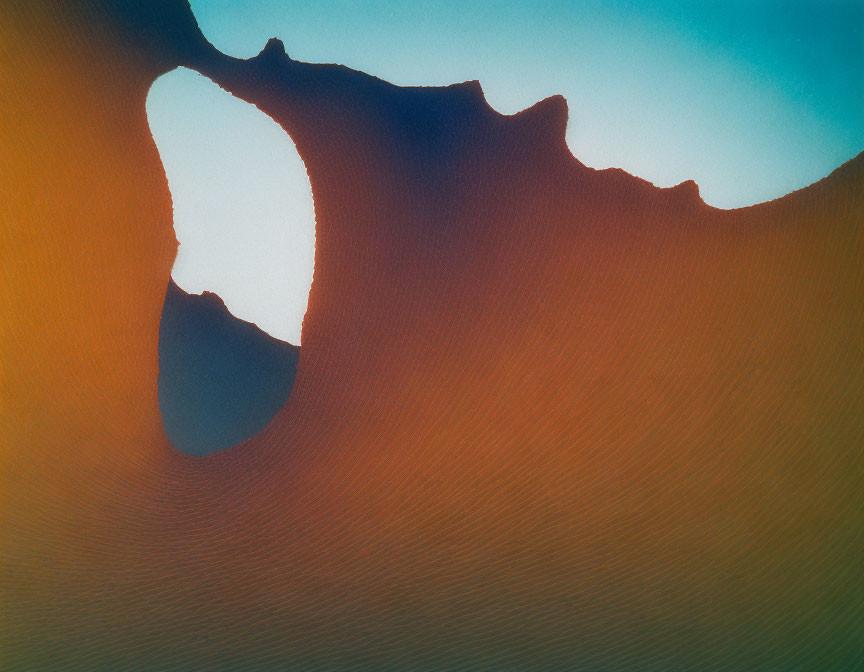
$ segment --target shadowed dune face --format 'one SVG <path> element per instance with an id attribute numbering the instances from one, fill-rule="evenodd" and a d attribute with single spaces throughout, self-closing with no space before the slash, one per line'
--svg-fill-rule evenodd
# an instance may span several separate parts
<path id="1" fill-rule="evenodd" d="M 255 325 L 233 317 L 217 294 L 189 295 L 170 281 L 160 321 L 159 344 L 159 405 L 167 435 L 178 450 L 189 455 L 205 455 L 234 446 L 259 433 L 285 403 L 292 387 L 300 349 L 270 336 Z"/>
<path id="2" fill-rule="evenodd" d="M 290 400 L 263 432 L 241 447 L 203 459 L 184 458 L 169 448 L 155 401 L 159 315 L 173 256 L 167 187 L 146 128 L 143 93 L 164 65 L 141 70 L 142 57 L 97 44 L 116 69 L 104 76 L 86 52 L 63 77 L 48 77 L 39 64 L 17 71 L 11 91 L 33 87 L 27 114 L 14 117 L 20 146 L 8 161 L 28 167 L 13 203 L 12 264 L 3 268 L 20 303 L 4 354 L 7 503 L 4 580 L 19 616 L 3 634 L 12 669 L 394 669 L 739 669 L 852 669 L 860 660 L 864 596 L 860 573 L 864 414 L 861 156 L 818 184 L 771 203 L 726 213 L 705 206 L 692 182 L 664 191 L 619 171 L 592 171 L 571 157 L 564 142 L 565 104 L 555 97 L 511 118 L 493 113 L 474 84 L 440 88 L 400 88 L 339 66 L 313 66 L 289 60 L 275 42 L 249 62 L 226 58 L 207 45 L 170 53 L 155 43 L 161 58 L 194 68 L 273 117 L 292 136 L 309 171 L 316 207 L 316 264 L 297 377 Z M 39 38 L 85 30 L 72 20 L 50 28 L 20 23 Z M 116 288 L 99 283 L 109 270 L 124 279 Z"/>

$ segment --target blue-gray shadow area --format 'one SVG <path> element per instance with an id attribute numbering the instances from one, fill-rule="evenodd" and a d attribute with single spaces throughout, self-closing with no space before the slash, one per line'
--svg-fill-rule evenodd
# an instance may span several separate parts
<path id="1" fill-rule="evenodd" d="M 300 348 L 271 337 L 256 326 L 232 316 L 216 294 L 191 295 L 183 291 L 171 280 L 167 291 L 160 326 L 158 395 L 166 434 L 177 449 L 189 455 L 201 456 L 229 448 L 257 434 L 283 406 L 289 395 L 295 378 Z"/>

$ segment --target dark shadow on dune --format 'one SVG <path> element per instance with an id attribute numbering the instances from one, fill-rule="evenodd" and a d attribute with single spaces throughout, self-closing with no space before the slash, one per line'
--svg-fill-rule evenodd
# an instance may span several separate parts
<path id="1" fill-rule="evenodd" d="M 300 348 L 271 337 L 256 326 L 232 316 L 216 294 L 206 292 L 201 295 L 187 294 L 171 280 L 163 308 L 159 337 L 159 374 L 158 383 L 159 403 L 166 432 L 177 449 L 187 454 L 199 456 L 229 448 L 253 436 L 262 430 L 284 404 L 292 388 L 296 372 Z"/>

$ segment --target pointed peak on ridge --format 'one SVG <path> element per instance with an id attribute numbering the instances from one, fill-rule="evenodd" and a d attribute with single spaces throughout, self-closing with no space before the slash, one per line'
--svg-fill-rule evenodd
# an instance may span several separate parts
<path id="1" fill-rule="evenodd" d="M 563 95 L 557 94 L 538 101 L 532 106 L 517 113 L 515 117 L 549 131 L 552 136 L 563 141 L 565 137 L 569 115 L 568 103 Z"/>

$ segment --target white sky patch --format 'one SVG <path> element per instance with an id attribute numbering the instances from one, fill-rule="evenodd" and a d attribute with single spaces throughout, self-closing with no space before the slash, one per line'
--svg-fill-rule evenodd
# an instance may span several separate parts
<path id="1" fill-rule="evenodd" d="M 311 188 L 306 170 L 289 135 L 256 107 L 237 99 L 195 71 L 179 68 L 157 79 L 147 98 L 148 120 L 166 172 L 173 201 L 175 233 L 180 244 L 172 275 L 176 283 L 188 293 L 217 292 L 234 316 L 254 323 L 278 339 L 300 346 L 301 328 L 313 275 L 315 239 L 315 223 Z"/>

